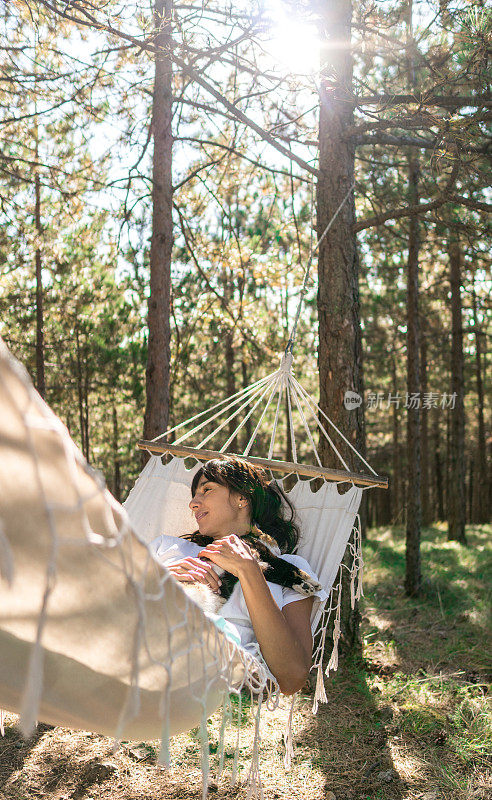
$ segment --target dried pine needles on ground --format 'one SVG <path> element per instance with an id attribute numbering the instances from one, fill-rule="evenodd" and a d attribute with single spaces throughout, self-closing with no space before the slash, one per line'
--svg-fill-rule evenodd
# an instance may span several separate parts
<path id="1" fill-rule="evenodd" d="M 329 683 L 328 701 L 313 718 L 309 691 L 299 697 L 294 715 L 295 761 L 290 774 L 283 769 L 283 730 L 289 702 L 276 711 L 265 714 L 262 723 L 261 768 L 266 800 L 483 800 L 492 794 L 492 729 L 489 690 L 491 658 L 486 649 L 491 637 L 487 625 L 491 579 L 490 526 L 469 526 L 469 548 L 446 541 L 444 527 L 424 530 L 423 555 L 425 580 L 423 595 L 417 600 L 403 596 L 404 532 L 398 529 L 372 530 L 365 545 L 366 573 L 362 631 L 364 643 L 364 661 L 345 664 Z M 172 743 L 172 767 L 167 773 L 156 766 L 157 742 L 124 742 L 115 754 L 111 739 L 94 734 L 40 725 L 33 739 L 24 743 L 15 726 L 15 716 L 7 715 L 4 739 L 0 738 L 0 797 L 4 800 L 172 800 L 197 800 L 201 797 L 200 742 L 197 730 L 175 737 Z M 209 786 L 210 798 L 245 798 L 242 786 L 232 788 L 228 782 L 234 754 L 235 732 L 231 729 L 226 740 L 224 777 Z M 240 720 L 239 779 L 248 773 L 254 723 L 245 707 Z M 212 767 L 216 766 L 220 719 L 216 714 L 208 723 Z"/>

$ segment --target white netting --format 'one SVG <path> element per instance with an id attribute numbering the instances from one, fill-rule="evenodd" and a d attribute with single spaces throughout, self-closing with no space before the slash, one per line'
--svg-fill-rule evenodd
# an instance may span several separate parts
<path id="1" fill-rule="evenodd" d="M 133 531 L 125 511 L 109 494 L 100 475 L 88 466 L 60 421 L 35 392 L 26 373 L 0 340 L 0 681 L 0 706 L 21 715 L 21 726 L 27 735 L 38 720 L 69 727 L 92 730 L 111 736 L 144 739 L 162 737 L 161 764 L 168 761 L 168 736 L 201 724 L 230 691 L 238 694 L 246 686 L 258 695 L 269 686 L 266 667 L 223 636 L 188 597 L 167 570 L 157 563 L 144 543 Z M 252 772 L 253 785 L 257 781 L 256 767 Z"/>

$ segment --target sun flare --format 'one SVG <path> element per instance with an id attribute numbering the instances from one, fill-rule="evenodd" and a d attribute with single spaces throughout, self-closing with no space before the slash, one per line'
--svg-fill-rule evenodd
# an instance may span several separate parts
<path id="1" fill-rule="evenodd" d="M 320 54 L 320 41 L 315 27 L 295 19 L 291 20 L 284 17 L 272 27 L 272 38 L 267 48 L 268 52 L 283 69 L 295 74 L 304 75 L 311 75 L 319 70 Z"/>

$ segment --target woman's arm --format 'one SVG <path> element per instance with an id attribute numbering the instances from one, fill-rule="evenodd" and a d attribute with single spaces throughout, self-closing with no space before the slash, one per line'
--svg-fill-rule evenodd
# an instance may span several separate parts
<path id="1" fill-rule="evenodd" d="M 269 668 L 278 681 L 281 690 L 285 695 L 293 694 L 303 686 L 308 676 L 311 663 L 312 643 L 310 620 L 313 598 L 307 598 L 291 603 L 282 612 L 275 602 L 259 565 L 241 539 L 234 535 L 214 542 L 199 554 L 208 558 L 219 566 L 234 574 L 239 578 L 257 641 L 263 656 Z"/>

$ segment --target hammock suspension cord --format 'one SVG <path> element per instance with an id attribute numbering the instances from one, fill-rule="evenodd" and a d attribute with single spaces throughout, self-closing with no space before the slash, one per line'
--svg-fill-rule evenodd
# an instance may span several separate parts
<path id="1" fill-rule="evenodd" d="M 315 441 L 315 435 L 323 436 L 347 474 L 346 480 L 354 481 L 354 473 L 333 440 L 330 430 L 337 434 L 368 471 L 367 475 L 360 475 L 366 484 L 387 486 L 387 478 L 381 478 L 332 420 L 325 413 L 294 376 L 292 372 L 293 352 L 297 337 L 298 325 L 308 286 L 310 274 L 315 254 L 351 195 L 355 185 L 354 180 L 313 248 L 311 239 L 310 255 L 305 271 L 299 299 L 288 341 L 278 369 L 209 408 L 172 427 L 151 441 L 139 441 L 139 447 L 154 453 L 164 453 L 167 444 L 173 447 L 178 446 L 211 424 L 216 423 L 192 450 L 201 451 L 225 428 L 238 419 L 237 425 L 231 429 L 225 442 L 212 452 L 227 453 L 231 444 L 250 420 L 255 425 L 241 454 L 251 458 L 251 451 L 266 416 L 269 423 L 267 461 L 273 461 L 283 399 L 286 407 L 287 419 L 285 430 L 293 460 L 292 466 L 303 466 L 298 464 L 299 444 L 296 439 L 293 415 L 295 410 L 305 437 L 304 441 L 309 444 L 316 463 L 321 470 L 323 466 Z M 172 443 L 168 442 L 168 437 L 179 432 L 179 436 Z M 255 420 L 257 410 L 260 416 Z"/>

